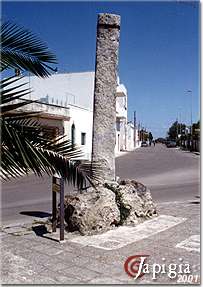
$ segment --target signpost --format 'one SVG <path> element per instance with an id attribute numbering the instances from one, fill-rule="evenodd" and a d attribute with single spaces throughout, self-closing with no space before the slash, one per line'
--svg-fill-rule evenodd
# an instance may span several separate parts
<path id="1" fill-rule="evenodd" d="M 64 239 L 64 180 L 61 176 L 60 183 L 60 241 L 63 241 Z"/>
<path id="2" fill-rule="evenodd" d="M 57 220 L 57 193 L 61 194 L 60 195 L 60 241 L 63 241 L 64 239 L 64 180 L 63 178 L 56 175 L 55 174 L 52 178 L 52 232 L 56 232 Z"/>

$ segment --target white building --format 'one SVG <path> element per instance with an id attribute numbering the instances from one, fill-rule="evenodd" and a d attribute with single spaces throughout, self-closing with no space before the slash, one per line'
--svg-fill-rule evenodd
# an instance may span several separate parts
<path id="1" fill-rule="evenodd" d="M 43 111 L 42 117 L 41 121 L 53 127 L 54 121 L 58 120 L 57 124 L 67 137 L 80 147 L 83 151 L 86 159 L 91 159 L 92 139 L 93 109 L 94 81 L 95 72 L 83 72 L 79 73 L 66 73 L 54 74 L 48 78 L 42 79 L 35 76 L 26 77 L 24 81 L 28 82 L 33 92 L 32 92 L 29 98 L 38 102 L 28 107 L 30 109 Z M 127 123 L 127 91 L 124 85 L 120 83 L 118 78 L 118 83 L 116 95 L 117 98 L 116 103 L 116 141 L 115 152 L 119 152 L 123 150 L 133 150 L 134 140 L 132 135 L 128 136 L 129 129 Z"/>
<path id="2" fill-rule="evenodd" d="M 134 128 L 134 126 L 132 122 L 128 122 L 127 125 L 127 144 L 126 149 L 127 151 L 131 151 L 141 146 L 141 141 L 139 139 L 139 132 L 137 128 Z"/>
<path id="3" fill-rule="evenodd" d="M 127 130 L 126 131 L 127 123 L 127 91 L 124 85 L 119 83 L 119 79 L 118 78 L 118 83 L 116 97 L 116 143 L 115 152 L 117 153 L 121 151 L 126 150 L 127 146 L 126 138 L 126 134 Z"/>

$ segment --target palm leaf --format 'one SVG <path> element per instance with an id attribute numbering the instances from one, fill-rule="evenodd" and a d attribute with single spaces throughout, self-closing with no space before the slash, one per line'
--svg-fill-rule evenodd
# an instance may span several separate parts
<path id="1" fill-rule="evenodd" d="M 69 183 L 71 183 L 81 189 L 85 187 L 87 180 L 92 185 L 94 181 L 99 179 L 99 170 L 95 163 L 92 167 L 92 163 L 77 161 L 78 157 L 82 155 L 80 149 L 73 147 L 71 142 L 67 140 L 62 136 L 53 139 L 50 132 L 45 129 L 37 120 L 33 119 L 34 112 L 30 112 L 16 111 L 18 108 L 33 102 L 28 100 L 21 99 L 21 97 L 30 93 L 30 89 L 24 89 L 24 84 L 16 85 L 12 85 L 17 83 L 15 76 L 0 82 L 1 98 L 1 127 L 2 135 L 1 142 L 2 146 L 1 155 L 1 178 L 5 180 L 9 179 L 11 177 L 18 177 L 32 172 L 38 176 L 43 176 L 44 173 L 51 175 L 58 173 Z M 12 87 L 9 86 L 10 83 Z M 12 102 L 17 101 L 17 103 Z"/>
<path id="2" fill-rule="evenodd" d="M 18 85 L 13 85 L 14 82 L 19 81 L 23 78 L 21 77 L 20 77 L 16 79 L 16 77 L 11 77 L 0 81 L 0 98 L 1 102 L 0 106 L 1 110 L 1 116 L 6 114 L 12 111 L 29 104 L 32 101 L 28 101 L 14 102 L 17 100 L 21 99 L 22 97 L 27 95 L 31 93 L 31 91 L 29 88 L 21 89 L 19 89 L 23 87 L 28 84 L 27 83 L 23 83 Z"/>
<path id="3" fill-rule="evenodd" d="M 6 117 L 8 114 L 8 118 L 19 118 L 17 119 L 23 118 L 27 118 L 35 116 L 40 114 L 40 112 L 30 111 L 20 111 L 16 109 L 18 109 L 29 104 L 33 103 L 37 102 L 35 101 L 26 99 L 22 98 L 22 97 L 30 95 L 32 91 L 31 90 L 30 88 L 20 89 L 28 84 L 28 83 L 25 82 L 17 85 L 14 85 L 15 82 L 20 81 L 24 78 L 23 77 L 19 77 L 13 76 L 8 78 L 7 78 L 0 81 L 0 115 Z"/>
<path id="4" fill-rule="evenodd" d="M 55 55 L 48 49 L 47 45 L 27 29 L 18 26 L 10 22 L 2 23 L 0 38 L 1 52 L 1 71 L 10 68 L 23 70 L 28 71 L 37 76 L 42 77 L 46 77 L 50 75 L 49 70 L 54 70 L 46 64 L 49 63 L 53 64 L 57 63 Z"/>
<path id="5" fill-rule="evenodd" d="M 21 98 L 31 93 L 30 89 L 25 88 L 26 83 L 16 85 L 18 81 L 22 79 L 21 77 L 11 77 L 0 82 L 1 102 L 1 126 L 2 130 L 1 147 L 1 162 L 0 177 L 5 180 L 31 173 L 41 176 L 45 173 L 52 175 L 56 173 L 60 174 L 67 182 L 72 184 L 80 189 L 84 187 L 88 180 L 92 185 L 94 181 L 99 179 L 99 168 L 96 163 L 82 162 L 77 160 L 81 152 L 77 147 L 73 147 L 71 142 L 66 140 L 62 136 L 52 140 L 51 136 L 38 121 L 32 119 L 34 112 L 24 112 L 18 109 L 34 102 Z M 40 77 L 45 77 L 50 75 L 49 70 L 54 70 L 46 64 L 49 63 L 56 63 L 56 57 L 48 50 L 47 46 L 29 31 L 8 22 L 2 25 L 1 34 L 1 70 L 12 68 L 28 71 Z"/>
<path id="6" fill-rule="evenodd" d="M 32 172 L 39 176 L 42 176 L 44 172 L 52 176 L 56 172 L 62 176 L 67 182 L 77 186 L 79 189 L 83 188 L 87 179 L 92 185 L 92 181 L 99 180 L 99 170 L 95 163 L 93 167 L 91 163 L 78 161 L 77 158 L 81 155 L 81 151 L 76 148 L 73 151 L 71 142 L 63 139 L 62 137 L 52 140 L 41 135 L 43 128 L 40 128 L 39 123 L 31 119 L 25 120 L 8 121 L 2 120 L 1 127 L 2 125 L 2 147 L 3 147 L 1 156 L 2 162 L 1 171 L 3 180 L 10 177 L 15 177 Z"/>

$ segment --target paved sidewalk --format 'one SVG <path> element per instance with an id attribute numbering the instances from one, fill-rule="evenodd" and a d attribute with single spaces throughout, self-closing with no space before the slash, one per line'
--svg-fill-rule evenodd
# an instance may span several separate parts
<path id="1" fill-rule="evenodd" d="M 116 152 L 115 157 L 117 158 L 123 156 L 132 152 L 142 147 L 141 146 L 140 144 L 139 146 L 138 146 L 131 150 L 126 151 L 122 151 Z"/>
<path id="2" fill-rule="evenodd" d="M 200 156 L 200 152 L 196 151 L 192 151 L 178 147 L 176 148 L 183 152 L 191 154 L 194 154 Z"/>
<path id="3" fill-rule="evenodd" d="M 43 235 L 44 237 L 36 235 L 37 225 L 35 222 L 35 233 L 32 229 L 32 225 L 21 226 L 2 228 L 1 232 L 2 248 L 1 254 L 2 262 L 2 271 L 1 278 L 3 284 L 112 284 L 142 284 L 151 283 L 156 285 L 161 283 L 176 284 L 178 277 L 171 279 L 165 274 L 161 274 L 156 280 L 152 280 L 152 274 L 147 274 L 136 280 L 128 275 L 124 270 L 124 263 L 129 256 L 136 255 L 149 255 L 147 262 L 150 266 L 154 263 L 161 264 L 165 263 L 167 267 L 171 263 L 181 264 L 179 263 L 190 264 L 191 270 L 191 274 L 200 276 L 200 255 L 199 251 L 200 215 L 199 197 L 192 202 L 168 202 L 159 204 L 158 208 L 161 216 L 170 216 L 178 220 L 176 224 L 157 233 L 149 233 L 147 229 L 145 239 L 139 239 L 139 233 L 135 238 L 135 242 L 128 243 L 128 237 L 126 234 L 126 244 L 124 242 L 122 247 L 118 248 L 114 246 L 106 248 L 91 246 L 86 244 L 92 237 L 80 237 L 76 234 L 66 234 L 66 239 L 64 243 L 59 243 L 53 239 L 57 236 L 49 233 Z M 121 235 L 118 228 L 115 232 L 118 240 Z M 148 220 L 148 226 L 153 227 L 153 221 Z M 178 260 L 182 257 L 182 261 Z M 82 241 L 77 239 L 82 238 Z"/>

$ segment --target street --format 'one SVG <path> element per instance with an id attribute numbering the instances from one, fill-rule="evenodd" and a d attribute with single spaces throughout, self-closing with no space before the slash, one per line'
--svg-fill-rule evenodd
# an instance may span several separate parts
<path id="1" fill-rule="evenodd" d="M 201 26 L 201 6 L 198 1 L 171 1 L 170 5 L 161 1 L 109 1 L 104 2 L 96 1 L 92 4 L 68 1 L 41 4 L 34 1 L 26 5 L 18 1 L 4 1 L 1 33 L 1 108 L 2 148 L 0 221 L 1 281 L 2 285 L 125 285 L 176 285 L 201 284 L 201 194 L 200 157 L 201 141 L 199 45 Z"/>
<path id="2" fill-rule="evenodd" d="M 46 231 L 43 235 L 36 231 L 43 227 L 39 217 L 47 217 L 51 211 L 51 187 L 49 178 L 39 179 L 33 176 L 27 177 L 3 184 L 2 201 L 3 227 L 0 233 L 2 241 L 2 283 L 9 284 L 122 284 L 135 284 L 135 279 L 127 274 L 124 269 L 125 261 L 145 253 L 148 258 L 147 263 L 151 266 L 164 263 L 168 266 L 182 262 L 190 266 L 190 276 L 184 277 L 187 285 L 189 279 L 200 283 L 200 215 L 199 182 L 199 156 L 195 154 L 184 152 L 177 149 L 168 149 L 160 144 L 155 147 L 141 148 L 116 158 L 117 175 L 121 178 L 133 178 L 146 184 L 151 190 L 153 199 L 156 203 L 159 216 L 148 220 L 136 226 L 122 226 L 99 235 L 91 236 L 83 236 L 65 231 L 65 240 L 62 244 L 58 242 L 59 234 Z M 152 279 L 152 272 L 137 279 L 137 284 L 168 284 L 183 283 L 178 273 L 173 279 L 169 277 L 170 273 L 158 274 L 157 280 Z M 34 218 L 39 220 L 35 223 L 31 222 Z"/>
<path id="3" fill-rule="evenodd" d="M 200 170 L 200 163 L 199 156 L 192 153 L 173 148 L 166 148 L 165 145 L 158 144 L 154 147 L 150 147 L 140 148 L 121 157 L 117 158 L 116 163 L 116 167 L 117 175 L 122 178 L 136 179 L 150 188 L 154 202 L 194 200 L 199 194 Z"/>
<path id="4" fill-rule="evenodd" d="M 173 148 L 168 150 L 164 145 L 158 144 L 155 146 L 140 148 L 116 158 L 116 174 L 121 178 L 135 179 L 147 185 L 151 191 L 154 202 L 182 201 L 194 201 L 199 194 L 199 183 L 200 179 L 199 160 L 199 156 L 191 153 L 178 150 Z M 20 221 L 27 222 L 36 217 L 47 217 L 51 211 L 51 178 L 47 177 L 39 178 L 32 175 L 27 177 L 16 179 L 2 184 L 2 203 L 1 207 L 2 217 L 2 223 L 7 224 Z M 66 184 L 66 192 L 71 192 L 72 188 Z"/>

